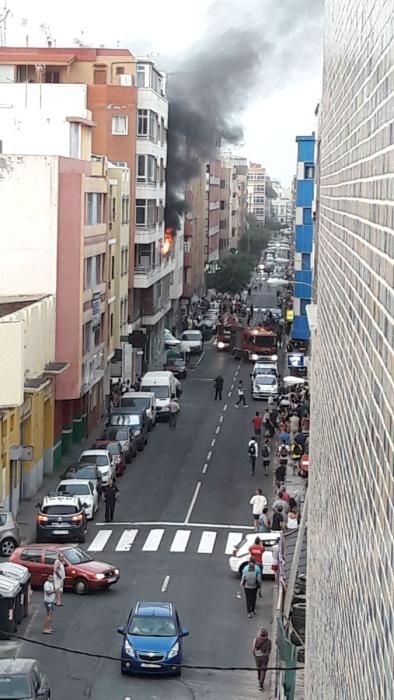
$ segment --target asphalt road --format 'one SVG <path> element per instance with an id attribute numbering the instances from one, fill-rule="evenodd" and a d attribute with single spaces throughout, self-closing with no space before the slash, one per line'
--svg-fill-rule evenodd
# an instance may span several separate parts
<path id="1" fill-rule="evenodd" d="M 121 638 L 116 632 L 117 626 L 124 624 L 130 610 L 137 600 L 171 600 L 176 604 L 183 626 L 191 630 L 184 642 L 184 663 L 191 666 L 254 666 L 250 645 L 259 627 L 270 625 L 273 599 L 273 581 L 263 581 L 263 598 L 259 600 L 256 618 L 248 619 L 239 580 L 229 571 L 227 554 L 234 533 L 245 533 L 251 528 L 250 497 L 258 485 L 271 502 L 273 494 L 273 476 L 263 477 L 261 466 L 254 478 L 250 475 L 246 445 L 252 433 L 251 420 L 258 405 L 248 396 L 249 409 L 234 409 L 237 382 L 240 377 L 249 389 L 250 364 L 237 362 L 225 353 L 219 353 L 212 344 L 207 344 L 201 361 L 185 380 L 180 414 L 176 430 L 170 430 L 168 424 L 159 424 L 150 435 L 148 446 L 127 469 L 126 474 L 119 480 L 120 498 L 116 511 L 116 522 L 109 526 L 102 522 L 102 505 L 94 523 L 90 524 L 86 547 L 93 555 L 120 567 L 121 579 L 112 590 L 84 597 L 66 593 L 63 608 L 56 609 L 54 624 L 55 632 L 49 639 L 42 635 L 42 591 L 33 593 L 33 613 L 19 633 L 40 643 L 2 643 L 0 654 L 34 657 L 40 660 L 47 672 L 51 683 L 53 700 L 83 699 L 106 700 L 186 698 L 237 699 L 260 697 L 254 672 L 239 671 L 184 669 L 181 679 L 131 678 L 121 676 L 119 663 L 106 657 L 119 657 Z M 267 289 L 251 298 L 255 308 L 274 305 L 275 293 Z M 223 402 L 213 401 L 213 379 L 220 372 L 224 378 Z M 177 541 L 182 551 L 171 551 Z M 98 655 L 90 658 L 83 652 Z"/>

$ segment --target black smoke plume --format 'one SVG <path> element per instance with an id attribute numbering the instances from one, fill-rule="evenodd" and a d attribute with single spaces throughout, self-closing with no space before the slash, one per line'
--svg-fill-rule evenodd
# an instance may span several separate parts
<path id="1" fill-rule="evenodd" d="M 183 194 L 187 183 L 200 172 L 201 163 L 218 155 L 218 144 L 238 144 L 242 139 L 241 113 L 251 96 L 266 94 L 288 81 L 294 72 L 302 68 L 313 52 L 318 63 L 320 56 L 319 42 L 322 0 L 249 0 L 245 10 L 243 0 L 219 0 L 210 7 L 208 27 L 201 41 L 192 47 L 189 54 L 168 70 L 169 121 L 168 142 L 166 225 L 175 228 L 179 228 L 180 215 L 186 211 L 186 205 Z M 264 117 L 262 113 L 261 120 L 263 129 Z"/>

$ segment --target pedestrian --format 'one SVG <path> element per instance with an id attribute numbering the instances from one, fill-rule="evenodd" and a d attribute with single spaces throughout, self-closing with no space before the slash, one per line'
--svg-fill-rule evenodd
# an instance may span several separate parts
<path id="1" fill-rule="evenodd" d="M 264 683 L 272 646 L 271 640 L 269 639 L 267 629 L 262 628 L 253 643 L 252 652 L 254 656 L 256 664 L 258 679 L 258 686 L 260 690 L 264 690 Z"/>
<path id="2" fill-rule="evenodd" d="M 115 507 L 117 498 L 118 498 L 119 490 L 111 478 L 109 483 L 104 492 L 105 510 L 105 522 L 112 522 L 114 518 Z"/>
<path id="3" fill-rule="evenodd" d="M 244 571 L 242 575 L 241 584 L 245 591 L 246 605 L 248 618 L 251 618 L 255 613 L 256 598 L 258 589 L 261 584 L 261 576 L 253 563 L 251 561 L 248 566 Z"/>
<path id="4" fill-rule="evenodd" d="M 179 403 L 172 397 L 170 401 L 169 407 L 170 411 L 169 418 L 169 427 L 174 429 L 176 428 L 177 416 L 180 409 L 179 408 Z"/>
<path id="5" fill-rule="evenodd" d="M 271 521 L 269 515 L 268 508 L 269 507 L 265 506 L 259 519 L 258 524 L 258 532 L 261 533 L 266 533 L 271 532 Z"/>
<path id="6" fill-rule="evenodd" d="M 54 564 L 54 573 L 53 578 L 55 594 L 56 606 L 63 606 L 62 597 L 64 585 L 65 573 L 65 558 L 62 552 L 60 552 Z"/>
<path id="7" fill-rule="evenodd" d="M 260 442 L 261 435 L 262 419 L 259 412 L 257 410 L 256 413 L 252 420 L 254 431 L 255 436 L 258 442 Z"/>
<path id="8" fill-rule="evenodd" d="M 283 484 L 285 480 L 286 476 L 286 470 L 287 472 L 286 465 L 284 464 L 279 464 L 275 471 L 276 484 L 277 488 L 280 488 Z"/>
<path id="9" fill-rule="evenodd" d="M 262 459 L 264 471 L 265 476 L 268 476 L 270 461 L 270 452 L 271 452 L 269 444 L 269 440 L 270 439 L 266 438 L 262 447 L 261 453 L 262 455 Z"/>
<path id="10" fill-rule="evenodd" d="M 282 509 L 283 513 L 287 514 L 289 510 L 289 506 L 288 502 L 284 499 L 284 494 L 282 488 L 281 488 L 277 496 L 277 498 L 273 504 L 273 510 L 276 510 L 280 505 Z"/>
<path id="11" fill-rule="evenodd" d="M 294 508 L 288 513 L 287 524 L 287 530 L 293 530 L 297 529 L 299 524 L 298 517 L 298 513 L 296 508 Z"/>
<path id="12" fill-rule="evenodd" d="M 214 381 L 214 385 L 215 393 L 214 400 L 216 401 L 217 399 L 222 400 L 222 394 L 224 381 L 222 375 L 219 374 L 215 379 Z"/>
<path id="13" fill-rule="evenodd" d="M 249 547 L 249 551 L 250 555 L 254 562 L 259 568 L 261 575 L 263 574 L 263 556 L 265 549 L 261 542 L 260 538 L 261 537 L 257 536 L 253 544 Z M 261 596 L 261 590 L 259 590 L 260 598 Z"/>
<path id="14" fill-rule="evenodd" d="M 289 457 L 290 449 L 287 443 L 283 442 L 279 445 L 278 450 L 278 454 L 279 464 L 287 466 L 288 461 Z"/>
<path id="15" fill-rule="evenodd" d="M 250 306 L 250 317 L 253 318 L 254 312 L 254 307 L 252 303 Z"/>
<path id="16" fill-rule="evenodd" d="M 301 458 L 303 453 L 303 449 L 301 445 L 295 441 L 291 447 L 291 457 L 293 468 L 293 474 L 296 474 L 299 464 Z"/>
<path id="17" fill-rule="evenodd" d="M 299 429 L 300 421 L 299 416 L 295 413 L 290 416 L 289 420 L 290 430 L 290 439 L 291 445 L 294 441 L 295 435 L 298 433 Z"/>
<path id="18" fill-rule="evenodd" d="M 238 404 L 243 403 L 244 408 L 248 407 L 246 403 L 245 394 L 245 389 L 242 380 L 239 380 L 237 391 L 238 395 L 238 399 L 235 405 L 236 409 L 240 405 Z"/>
<path id="19" fill-rule="evenodd" d="M 282 531 L 285 529 L 285 525 L 283 513 L 283 509 L 281 505 L 280 506 L 279 504 L 274 512 L 272 520 L 272 528 L 271 526 L 272 531 Z"/>
<path id="20" fill-rule="evenodd" d="M 52 623 L 54 609 L 55 597 L 56 597 L 53 578 L 53 574 L 48 574 L 47 579 L 44 584 L 43 591 L 44 589 L 44 603 L 46 614 L 44 621 L 43 634 L 50 634 L 53 632 Z"/>
<path id="21" fill-rule="evenodd" d="M 251 474 L 254 475 L 255 473 L 255 468 L 256 462 L 258 455 L 258 444 L 254 436 L 252 436 L 248 444 L 248 452 L 251 464 Z"/>
<path id="22" fill-rule="evenodd" d="M 262 494 L 262 489 L 257 487 L 255 494 L 251 498 L 249 503 L 252 507 L 252 511 L 253 523 L 255 531 L 257 531 L 258 522 L 263 510 L 267 503 L 267 499 Z"/>

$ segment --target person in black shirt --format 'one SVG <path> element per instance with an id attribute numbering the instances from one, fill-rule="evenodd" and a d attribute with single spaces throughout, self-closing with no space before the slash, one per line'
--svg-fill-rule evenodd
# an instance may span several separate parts
<path id="1" fill-rule="evenodd" d="M 217 399 L 222 400 L 222 394 L 224 381 L 222 376 L 220 375 L 219 375 L 215 378 L 214 383 L 215 393 L 214 400 L 216 401 Z"/>
<path id="2" fill-rule="evenodd" d="M 119 490 L 111 479 L 108 485 L 104 492 L 105 510 L 105 522 L 112 522 L 114 518 L 115 507 L 117 498 L 118 496 Z"/>
<path id="3" fill-rule="evenodd" d="M 275 510 L 273 516 L 271 528 L 272 531 L 279 531 L 284 530 L 284 524 L 283 507 L 279 505 Z"/>

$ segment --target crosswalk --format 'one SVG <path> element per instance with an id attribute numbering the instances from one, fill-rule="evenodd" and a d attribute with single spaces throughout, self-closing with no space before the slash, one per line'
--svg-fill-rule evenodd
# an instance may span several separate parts
<path id="1" fill-rule="evenodd" d="M 103 552 L 104 550 L 122 553 L 133 551 L 148 552 L 168 551 L 172 553 L 185 553 L 185 552 L 209 555 L 215 552 L 227 555 L 231 554 L 235 545 L 241 541 L 245 534 L 241 528 L 237 531 L 216 530 L 212 529 L 191 529 L 186 526 L 175 529 L 160 527 L 144 528 L 127 528 L 123 530 L 106 528 L 99 530 L 87 548 L 88 552 Z M 251 531 L 247 527 L 247 532 Z"/>

